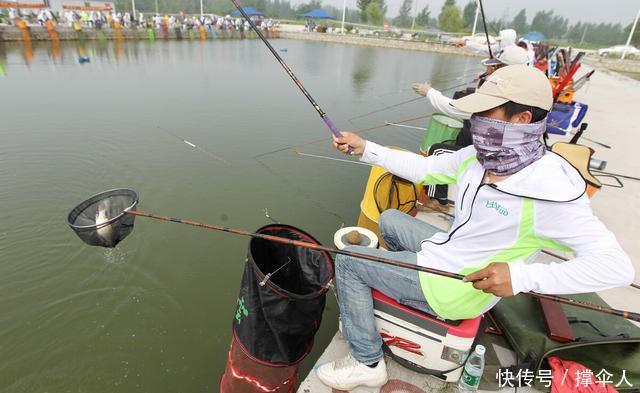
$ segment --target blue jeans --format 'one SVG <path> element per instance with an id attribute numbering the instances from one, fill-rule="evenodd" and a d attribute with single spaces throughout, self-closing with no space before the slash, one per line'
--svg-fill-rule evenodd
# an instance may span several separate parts
<path id="1" fill-rule="evenodd" d="M 382 358 L 382 340 L 375 326 L 371 289 L 375 289 L 403 304 L 429 313 L 433 313 L 425 300 L 417 271 L 338 254 L 335 261 L 335 273 L 343 335 L 348 344 L 350 353 L 360 362 L 366 364 L 374 363 Z M 345 250 L 378 256 L 412 264 L 417 264 L 417 253 L 421 247 L 421 241 L 442 230 L 396 210 L 389 210 L 382 213 L 379 222 L 379 226 L 382 237 L 389 249 L 388 251 L 357 246 L 349 246 Z"/>

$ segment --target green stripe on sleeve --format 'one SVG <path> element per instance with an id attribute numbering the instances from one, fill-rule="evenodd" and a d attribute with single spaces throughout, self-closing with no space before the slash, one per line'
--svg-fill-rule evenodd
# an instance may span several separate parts
<path id="1" fill-rule="evenodd" d="M 476 155 L 472 155 L 461 162 L 456 171 L 455 176 L 449 174 L 437 173 L 427 174 L 420 183 L 424 185 L 453 184 L 456 183 L 462 174 L 472 163 L 477 161 Z"/>

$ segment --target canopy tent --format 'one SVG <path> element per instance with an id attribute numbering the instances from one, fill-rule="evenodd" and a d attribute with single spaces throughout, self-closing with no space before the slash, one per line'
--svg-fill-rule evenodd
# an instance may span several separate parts
<path id="1" fill-rule="evenodd" d="M 248 6 L 246 7 L 242 7 L 242 10 L 249 16 L 263 16 L 264 14 L 260 11 L 252 7 Z M 234 16 L 239 16 L 241 15 L 240 11 L 236 10 L 232 12 L 233 17 Z"/>
<path id="2" fill-rule="evenodd" d="M 300 14 L 299 16 L 307 18 L 318 19 L 334 19 L 336 18 L 328 14 L 325 10 L 318 8 L 310 11 L 304 14 Z"/>
<path id="3" fill-rule="evenodd" d="M 522 38 L 524 40 L 531 42 L 543 42 L 545 39 L 545 37 L 541 32 L 533 31 L 525 34 Z"/>

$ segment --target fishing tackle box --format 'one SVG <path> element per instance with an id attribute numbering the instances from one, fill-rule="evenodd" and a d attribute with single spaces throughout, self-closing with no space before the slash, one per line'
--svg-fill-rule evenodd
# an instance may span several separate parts
<path id="1" fill-rule="evenodd" d="M 424 312 L 408 307 L 377 291 L 372 290 L 376 326 L 382 337 L 384 343 L 383 347 L 386 353 L 403 366 L 420 373 L 432 375 L 444 381 L 451 382 L 457 381 L 461 374 L 464 363 L 472 349 L 478 332 L 482 317 L 459 321 L 444 321 Z"/>

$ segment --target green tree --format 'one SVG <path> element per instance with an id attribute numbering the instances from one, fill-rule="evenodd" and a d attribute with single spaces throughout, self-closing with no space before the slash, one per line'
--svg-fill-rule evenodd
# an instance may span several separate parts
<path id="1" fill-rule="evenodd" d="M 404 0 L 400 8 L 398 16 L 394 19 L 394 24 L 400 27 L 409 27 L 411 24 L 411 20 L 412 0 Z"/>
<path id="2" fill-rule="evenodd" d="M 384 12 L 379 2 L 373 1 L 367 6 L 366 11 L 367 19 L 368 23 L 375 25 L 382 25 L 384 21 Z"/>
<path id="3" fill-rule="evenodd" d="M 360 11 L 361 15 L 361 19 L 364 23 L 365 22 L 367 21 L 367 17 L 366 8 L 375 0 L 357 0 L 357 7 Z"/>
<path id="4" fill-rule="evenodd" d="M 306 13 L 314 9 L 323 7 L 322 6 L 322 4 L 321 0 L 312 0 L 307 3 L 303 3 L 298 6 L 296 10 L 296 12 L 298 15 Z"/>
<path id="5" fill-rule="evenodd" d="M 548 11 L 542 10 L 537 12 L 532 20 L 530 29 L 533 31 L 538 31 L 546 35 L 549 39 L 552 35 L 553 28 L 552 24 L 553 20 L 553 11 L 551 10 Z"/>
<path id="6" fill-rule="evenodd" d="M 464 25 L 460 12 L 459 8 L 455 6 L 445 6 L 440 14 L 438 19 L 441 30 L 448 32 L 457 32 L 463 29 Z"/>
<path id="7" fill-rule="evenodd" d="M 418 26 L 425 27 L 429 25 L 431 21 L 431 17 L 430 16 L 431 14 L 428 8 L 428 5 L 425 5 L 425 6 L 416 17 L 416 25 Z"/>
<path id="8" fill-rule="evenodd" d="M 475 0 L 470 0 L 464 8 L 463 11 L 463 17 L 464 27 L 468 28 L 472 27 L 475 19 L 475 15 L 477 7 L 477 4 Z"/>
<path id="9" fill-rule="evenodd" d="M 451 6 L 456 6 L 455 0 L 446 0 L 442 7 L 441 12 L 444 11 L 445 8 Z"/>
<path id="10" fill-rule="evenodd" d="M 519 13 L 515 16 L 512 22 L 512 26 L 516 31 L 520 35 L 525 33 L 528 32 L 528 27 L 527 22 L 526 11 L 525 9 L 521 9 Z"/>

